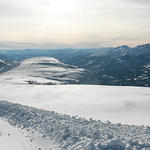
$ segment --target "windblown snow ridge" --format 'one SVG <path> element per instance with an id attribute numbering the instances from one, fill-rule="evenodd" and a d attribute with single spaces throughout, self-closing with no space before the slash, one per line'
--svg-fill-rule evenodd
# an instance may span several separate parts
<path id="1" fill-rule="evenodd" d="M 48 138 L 54 140 L 60 144 L 63 149 L 76 150 L 150 150 L 150 127 L 142 126 L 129 125 L 113 124 L 109 122 L 104 123 L 104 122 L 92 120 L 93 119 L 87 120 L 76 116 L 70 117 L 72 116 L 57 113 L 53 111 L 48 111 L 31 107 L 24 106 L 19 104 L 10 103 L 5 101 L 0 101 L 0 118 L 6 119 L 11 125 L 16 126 L 20 128 L 25 129 L 28 131 L 31 129 L 43 134 L 43 138 Z"/>

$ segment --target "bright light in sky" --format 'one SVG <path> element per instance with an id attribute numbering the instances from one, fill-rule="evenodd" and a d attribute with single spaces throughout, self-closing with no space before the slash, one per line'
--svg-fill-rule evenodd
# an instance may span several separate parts
<path id="1" fill-rule="evenodd" d="M 62 1 L 58 0 L 54 0 L 50 2 L 50 8 L 49 9 L 50 13 L 58 15 L 56 14 L 65 14 L 70 13 L 73 8 L 73 4 L 72 1 L 68 0 L 60 0 Z"/>
<path id="2" fill-rule="evenodd" d="M 120 45 L 125 44 L 133 46 L 145 43 L 149 43 L 150 39 L 150 18 L 150 0 L 0 0 L 0 20 L 1 18 L 0 27 L 0 49 L 9 47 L 16 48 L 26 48 L 30 47 L 41 48 L 58 48 L 73 47 L 82 48 L 108 46 L 116 46 Z"/>
<path id="3" fill-rule="evenodd" d="M 60 0 L 62 1 L 58 0 L 50 0 L 52 1 L 48 1 L 47 6 L 45 7 L 47 11 L 46 14 L 47 17 L 46 20 L 45 24 L 48 25 L 55 21 L 55 17 L 56 19 L 60 14 L 60 16 L 69 14 L 70 13 L 71 13 L 74 8 L 73 2 L 70 0 Z M 59 22 L 62 23 L 64 22 Z"/>

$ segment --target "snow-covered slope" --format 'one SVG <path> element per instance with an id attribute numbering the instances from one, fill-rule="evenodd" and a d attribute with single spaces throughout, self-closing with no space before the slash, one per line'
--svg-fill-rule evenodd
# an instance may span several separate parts
<path id="1" fill-rule="evenodd" d="M 101 86 L 87 85 L 55 85 L 51 86 L 47 85 L 18 85 L 4 84 L 0 83 L 0 100 L 5 100 L 22 104 L 39 108 L 42 108 L 48 110 L 54 110 L 54 111 L 72 115 L 79 115 L 82 117 L 89 118 L 91 117 L 98 120 L 105 120 L 103 121 L 109 120 L 114 123 L 120 122 L 125 124 L 129 124 L 150 125 L 149 119 L 150 109 L 150 88 L 134 87 Z"/>
<path id="2" fill-rule="evenodd" d="M 1 70 L 7 65 L 5 61 L 1 59 L 0 60 L 0 70 Z"/>
<path id="3" fill-rule="evenodd" d="M 5 73 L 0 76 L 0 82 L 10 83 L 19 84 L 46 84 L 50 85 L 55 84 L 86 84 L 95 83 L 93 82 L 98 83 L 97 80 L 93 74 L 85 69 L 79 68 L 75 66 L 65 64 L 54 58 L 48 57 L 36 57 L 38 58 L 34 58 L 28 59 L 22 62 L 18 67 L 11 70 Z"/>
<path id="4" fill-rule="evenodd" d="M 87 120 L 76 116 L 72 117 L 65 115 L 59 114 L 53 111 L 47 111 L 43 110 L 11 103 L 4 101 L 0 101 L 0 117 L 7 120 L 10 125 L 14 126 L 26 131 L 25 134 L 30 135 L 31 132 L 30 141 L 32 146 L 29 150 L 43 150 L 41 149 L 47 150 L 51 149 L 53 150 L 57 150 L 58 146 L 55 148 L 51 148 L 52 140 L 58 143 L 61 148 L 65 150 L 150 150 L 150 127 L 142 126 L 133 126 L 135 125 L 129 126 L 130 125 L 113 124 L 109 122 L 104 123 L 104 122 L 92 120 L 93 119 Z M 30 143 L 26 141 L 28 136 L 21 138 L 25 135 L 21 135 L 18 142 L 14 142 L 18 139 L 10 139 L 10 141 L 14 140 L 13 147 L 16 143 L 20 146 L 22 142 L 25 142 L 25 146 L 28 146 L 27 149 L 21 149 L 17 146 L 16 149 L 23 150 L 28 150 L 29 144 Z M 37 137 L 42 137 L 37 135 L 38 136 L 33 137 L 35 131 L 43 136 L 36 145 L 35 140 L 37 143 Z M 2 141 L 0 139 L 0 145 L 8 146 L 5 141 L 1 144 L 4 138 L 2 136 Z M 40 143 L 44 143 L 45 140 L 45 148 L 43 144 L 38 149 L 37 147 Z M 5 136 L 9 132 L 5 130 Z M 9 136 L 15 136 L 14 132 L 13 134 Z M 4 150 L 10 150 L 10 146 L 9 148 Z M 47 144 L 50 147 L 46 147 Z"/>
<path id="5" fill-rule="evenodd" d="M 18 63 L 8 60 L 6 57 L 1 54 L 0 55 L 0 74 L 9 70 L 12 68 L 17 66 L 18 64 Z"/>

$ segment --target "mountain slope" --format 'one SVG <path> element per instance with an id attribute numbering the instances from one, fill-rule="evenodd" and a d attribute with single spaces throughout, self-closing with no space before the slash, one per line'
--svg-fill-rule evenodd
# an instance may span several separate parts
<path id="1" fill-rule="evenodd" d="M 101 84 L 108 85 L 119 85 L 140 86 L 150 86 L 150 44 L 144 44 L 146 45 L 141 45 L 133 48 L 129 48 L 129 47 L 125 45 L 110 50 L 97 53 L 88 55 L 79 59 L 77 58 L 79 57 L 74 57 L 65 60 L 66 63 L 78 66 L 83 68 L 88 69 L 94 72 L 99 80 Z"/>
<path id="2" fill-rule="evenodd" d="M 98 80 L 96 78 L 93 74 L 93 73 L 85 69 L 79 68 L 75 66 L 65 64 L 54 58 L 48 57 L 35 57 L 37 58 L 33 58 L 25 60 L 16 68 L 13 69 L 1 75 L 1 82 L 3 79 L 3 82 L 19 84 L 47 84 L 49 85 L 56 84 L 95 84 L 93 83 L 98 84 Z"/>
<path id="3" fill-rule="evenodd" d="M 16 62 L 14 62 L 10 60 L 5 56 L 1 54 L 0 55 L 0 74 L 9 70 L 13 68 L 18 66 L 18 63 Z"/>
<path id="4" fill-rule="evenodd" d="M 16 69 L 21 70 L 15 75 L 18 76 L 17 80 L 22 82 L 22 76 L 20 80 L 20 78 L 17 74 L 20 74 L 26 70 L 30 70 L 26 73 L 26 78 L 24 75 L 23 83 L 36 84 L 82 84 L 80 83 L 87 84 L 93 84 L 112 85 L 135 86 L 141 86 L 150 87 L 150 44 L 144 44 L 146 45 L 141 45 L 131 48 L 125 45 L 119 47 L 113 48 L 90 49 L 72 50 L 74 49 L 58 50 L 39 50 L 5 51 L 1 51 L 6 55 L 15 60 L 24 60 L 25 58 L 29 58 L 35 56 L 52 56 L 62 61 L 59 63 L 60 67 L 58 69 L 58 63 L 54 70 L 54 64 L 53 69 L 50 75 L 49 74 L 50 71 L 43 70 L 42 74 L 38 68 L 43 69 L 46 65 L 42 64 L 34 65 L 26 68 L 21 64 L 19 68 Z M 4 64 L 1 60 L 1 66 L 5 68 L 9 68 Z M 47 65 L 47 68 L 53 68 L 51 63 L 51 67 Z M 34 62 L 33 58 L 30 59 Z M 69 63 L 71 65 L 65 65 Z M 65 66 L 62 65 L 64 62 Z M 78 66 L 79 68 L 74 67 Z M 61 69 L 61 71 L 57 71 Z M 55 73 L 55 69 L 57 70 Z M 34 70 L 38 70 L 37 72 Z M 52 74 L 53 71 L 53 76 Z"/>

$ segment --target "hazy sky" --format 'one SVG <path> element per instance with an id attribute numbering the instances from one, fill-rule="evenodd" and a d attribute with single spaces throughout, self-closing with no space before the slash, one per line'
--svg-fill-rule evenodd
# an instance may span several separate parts
<path id="1" fill-rule="evenodd" d="M 27 47 L 35 48 L 64 48 L 68 47 L 85 48 L 107 46 L 116 46 L 120 45 L 125 44 L 132 46 L 141 44 L 146 43 L 150 43 L 150 0 L 0 0 L 0 48 L 29 48 Z"/>

